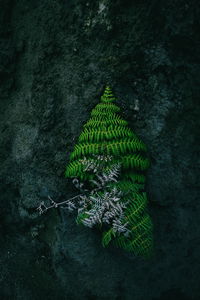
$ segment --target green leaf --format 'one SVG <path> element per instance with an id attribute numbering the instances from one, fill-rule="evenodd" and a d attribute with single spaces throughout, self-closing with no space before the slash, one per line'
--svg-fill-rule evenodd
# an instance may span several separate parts
<path id="1" fill-rule="evenodd" d="M 115 237 L 115 233 L 111 227 L 109 230 L 103 233 L 102 242 L 103 247 L 105 247 L 111 242 L 112 238 L 112 236 Z"/>

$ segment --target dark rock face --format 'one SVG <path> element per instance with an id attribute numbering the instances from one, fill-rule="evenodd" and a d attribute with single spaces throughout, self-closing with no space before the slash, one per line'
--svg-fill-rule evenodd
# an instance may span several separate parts
<path id="1" fill-rule="evenodd" d="M 48 0 L 23 1 L 0 0 L 0 98 L 0 241 L 0 299 L 114 299 L 139 300 L 200 299 L 199 274 L 200 270 L 199 183 L 199 111 L 200 73 L 199 16 L 199 1 L 172 0 L 118 1 Z M 148 147 L 152 165 L 148 173 L 148 190 L 150 210 L 155 228 L 155 255 L 148 261 L 136 258 L 115 248 L 102 249 L 99 232 L 75 225 L 74 216 L 64 211 L 52 211 L 40 218 L 35 209 L 42 200 L 46 201 L 49 194 L 56 201 L 65 200 L 76 193 L 63 175 L 68 157 L 93 107 L 97 104 L 107 81 L 111 85 L 123 110 L 123 116 Z"/>

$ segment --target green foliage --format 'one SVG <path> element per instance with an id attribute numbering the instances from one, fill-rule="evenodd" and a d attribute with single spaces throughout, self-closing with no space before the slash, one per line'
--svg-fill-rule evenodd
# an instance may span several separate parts
<path id="1" fill-rule="evenodd" d="M 116 127 L 112 128 L 110 126 L 108 130 L 108 128 L 105 128 L 105 130 L 89 129 L 91 130 L 85 129 L 83 132 L 80 136 L 79 138 L 79 142 L 91 142 L 91 143 L 96 141 L 98 142 L 102 142 L 111 140 L 115 139 L 132 138 L 136 138 L 136 137 L 130 129 L 126 127 L 122 127 L 118 126 L 116 129 Z"/>
<path id="2" fill-rule="evenodd" d="M 95 137 L 96 143 L 90 143 L 90 140 L 89 142 L 85 144 L 81 143 L 75 146 L 75 148 L 70 157 L 70 159 L 77 159 L 82 157 L 83 156 L 89 156 L 92 154 L 100 155 L 105 153 L 116 156 L 118 155 L 131 153 L 137 151 L 146 151 L 146 147 L 140 140 L 136 139 L 128 139 L 124 138 L 123 140 L 115 141 L 107 141 L 106 143 L 100 142 L 99 141 L 101 136 L 101 132 L 95 132 Z M 138 154 L 139 155 L 135 155 L 135 157 L 131 156 L 124 158 L 124 166 L 128 165 L 128 169 L 129 168 L 129 164 L 141 167 L 142 170 L 148 168 L 149 164 L 148 160 L 143 158 Z"/>
<path id="3" fill-rule="evenodd" d="M 131 172 L 127 172 L 124 174 L 124 178 L 127 178 L 131 180 L 131 182 L 145 183 L 145 176 L 142 174 L 136 174 Z"/>
<path id="4" fill-rule="evenodd" d="M 77 218 L 76 219 L 76 223 L 79 224 L 77 225 L 82 224 L 82 220 L 86 218 L 87 216 L 87 215 L 84 211 L 84 213 L 79 214 Z"/>
<path id="5" fill-rule="evenodd" d="M 124 224 L 128 224 L 130 234 L 127 236 L 114 232 L 111 227 L 103 233 L 102 243 L 105 247 L 113 241 L 115 245 L 132 252 L 137 255 L 142 255 L 147 256 L 151 253 L 152 247 L 152 223 L 147 210 L 147 198 L 144 189 L 145 180 L 144 171 L 147 170 L 150 164 L 149 160 L 146 156 L 147 149 L 145 144 L 136 136 L 128 126 L 128 123 L 119 116 L 120 109 L 117 105 L 112 103 L 115 99 L 110 88 L 106 87 L 104 94 L 101 98 L 101 102 L 92 110 L 91 117 L 84 126 L 83 131 L 80 135 L 77 144 L 70 156 L 70 162 L 66 169 L 65 176 L 72 178 L 76 177 L 89 183 L 94 176 L 90 171 L 86 170 L 82 160 L 86 158 L 93 163 L 95 163 L 95 155 L 111 155 L 112 161 L 106 163 L 107 167 L 111 164 L 120 162 L 122 171 L 118 182 L 112 184 L 124 192 L 123 201 L 128 203 L 127 207 L 124 212 Z M 81 214 L 76 222 L 80 223 L 86 216 Z"/>
<path id="6" fill-rule="evenodd" d="M 111 227 L 109 230 L 103 233 L 102 239 L 102 243 L 103 247 L 106 247 L 111 241 L 114 236 L 115 238 L 115 233 Z"/>
<path id="7" fill-rule="evenodd" d="M 125 192 L 128 191 L 130 192 L 128 193 L 133 192 L 138 192 L 143 189 L 144 189 L 144 185 L 139 183 L 134 183 L 131 181 L 126 179 L 122 179 L 115 185 L 121 190 Z"/>

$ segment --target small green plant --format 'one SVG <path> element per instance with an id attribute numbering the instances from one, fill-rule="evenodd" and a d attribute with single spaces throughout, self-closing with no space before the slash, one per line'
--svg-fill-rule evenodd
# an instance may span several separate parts
<path id="1" fill-rule="evenodd" d="M 144 173 L 150 164 L 146 154 L 147 149 L 145 144 L 138 138 L 128 126 L 128 123 L 119 116 L 120 108 L 114 103 L 115 99 L 110 87 L 106 87 L 100 103 L 92 110 L 91 117 L 85 125 L 83 130 L 73 151 L 70 156 L 70 161 L 66 169 L 65 176 L 73 179 L 74 185 L 81 190 L 81 194 L 71 201 L 64 201 L 71 209 L 78 208 L 77 223 L 90 227 L 98 226 L 103 231 L 102 242 L 103 246 L 107 246 L 111 242 L 116 245 L 137 255 L 147 256 L 151 253 L 153 244 L 152 231 L 152 223 L 147 208 L 147 198 L 145 190 L 144 192 L 145 177 Z"/>

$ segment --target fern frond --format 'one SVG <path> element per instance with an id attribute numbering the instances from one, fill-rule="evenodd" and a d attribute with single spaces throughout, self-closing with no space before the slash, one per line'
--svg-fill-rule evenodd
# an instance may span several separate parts
<path id="1" fill-rule="evenodd" d="M 95 154 L 95 155 L 100 154 L 106 153 L 111 155 L 118 156 L 122 154 L 132 153 L 133 152 L 141 150 L 142 151 L 146 150 L 146 148 L 144 144 L 138 139 L 139 140 L 126 139 L 128 140 L 116 142 L 109 141 L 105 143 L 94 143 L 80 144 L 76 145 L 74 151 L 71 153 L 70 158 L 71 160 L 84 156 Z M 143 170 L 144 170 L 149 167 L 149 163 L 148 159 L 144 159 L 142 156 L 133 154 L 132 156 L 127 156 L 123 158 L 123 163 L 126 168 L 133 167 Z M 101 139 L 102 133 L 98 131 L 99 132 L 95 132 L 95 137 L 98 142 Z M 111 133 L 110 133 L 110 139 L 111 137 Z"/>
<path id="2" fill-rule="evenodd" d="M 137 169 L 143 171 L 147 169 L 149 167 L 150 163 L 148 158 L 145 158 L 143 157 L 139 154 L 135 154 L 131 155 L 125 156 L 122 158 L 122 168 L 127 169 Z"/>
<path id="3" fill-rule="evenodd" d="M 144 185 L 138 183 L 134 183 L 130 181 L 126 180 L 120 180 L 117 184 L 117 185 L 119 188 L 121 190 L 125 192 L 134 192 L 134 193 L 138 192 L 145 187 L 144 186 Z"/>
<path id="4" fill-rule="evenodd" d="M 83 201 L 87 208 L 81 208 L 76 222 L 89 226 L 107 224 L 108 230 L 103 233 L 102 243 L 105 248 L 112 241 L 122 248 L 132 252 L 136 255 L 141 255 L 145 256 L 152 251 L 152 223 L 147 211 L 147 198 L 144 189 L 145 177 L 143 173 L 149 167 L 150 162 L 145 153 L 147 149 L 145 144 L 137 137 L 127 125 L 129 124 L 119 116 L 120 109 L 114 102 L 115 98 L 110 87 L 106 87 L 104 94 L 101 97 L 101 102 L 91 111 L 91 117 L 84 126 L 83 131 L 79 137 L 78 142 L 70 156 L 70 161 L 66 169 L 65 176 L 72 178 L 74 177 L 88 182 L 86 186 L 92 189 L 91 195 L 87 204 Z M 120 173 L 112 177 L 109 172 L 114 164 L 120 164 Z M 96 188 L 98 192 L 93 193 Z M 111 193 L 115 190 L 115 194 Z"/>
<path id="5" fill-rule="evenodd" d="M 133 238 L 131 240 L 128 238 L 124 236 L 121 236 L 115 239 L 114 242 L 115 245 L 127 251 L 133 252 L 136 256 L 139 255 L 143 256 L 144 257 L 149 257 L 152 253 L 153 243 L 152 236 L 152 232 L 144 232 L 141 234 L 137 235 Z"/>
<path id="6" fill-rule="evenodd" d="M 105 247 L 109 244 L 113 237 L 115 237 L 115 231 L 114 233 L 113 228 L 110 228 L 109 230 L 103 233 L 102 239 L 102 243 L 103 247 Z"/>
<path id="7" fill-rule="evenodd" d="M 116 113 L 120 111 L 120 108 L 116 105 L 112 103 L 101 103 L 97 104 L 95 108 L 92 110 L 91 115 L 92 116 L 93 116 L 102 112 L 111 112 Z"/>
<path id="8" fill-rule="evenodd" d="M 127 121 L 120 119 L 114 120 L 116 119 L 105 121 L 101 121 L 90 119 L 84 126 L 84 128 L 92 127 L 96 128 L 95 127 L 107 126 L 106 127 L 113 125 L 126 126 L 128 124 Z"/>
<path id="9" fill-rule="evenodd" d="M 136 234 L 134 238 L 126 244 L 126 250 L 133 252 L 137 255 L 149 256 L 151 254 L 152 250 L 153 243 L 152 242 L 152 232 L 148 232 L 144 231 L 139 234 Z"/>
<path id="10" fill-rule="evenodd" d="M 143 174 L 139 174 L 130 172 L 126 172 L 124 175 L 124 176 L 126 179 L 130 179 L 132 182 L 136 182 L 139 183 L 144 184 L 146 180 L 144 175 Z"/>
<path id="11" fill-rule="evenodd" d="M 113 95 L 112 91 L 108 86 L 105 90 L 104 94 L 103 95 L 102 97 L 101 95 L 101 101 L 107 103 L 115 101 L 115 97 Z"/>
<path id="12" fill-rule="evenodd" d="M 92 180 L 94 176 L 90 174 L 85 171 L 85 167 L 81 160 L 76 160 L 72 162 L 67 166 L 65 173 L 65 177 L 71 178 L 78 177 L 81 179 L 88 180 Z M 91 161 L 92 163 L 92 160 Z"/>
<path id="13" fill-rule="evenodd" d="M 123 140 L 116 142 L 111 142 L 107 143 L 107 147 L 106 148 L 108 153 L 112 155 L 118 155 L 130 153 L 138 151 L 146 151 L 146 146 L 138 139 L 126 139 L 128 140 Z M 139 164 L 143 168 L 144 165 L 145 167 L 143 160 L 139 161 L 139 157 L 134 156 L 135 158 L 135 164 Z M 132 155 L 132 160 L 134 160 L 133 156 Z M 129 162 L 131 163 L 130 159 Z"/>
<path id="14" fill-rule="evenodd" d="M 81 134 L 78 141 L 81 143 L 90 142 L 100 142 L 114 139 L 133 138 L 135 139 L 133 140 L 139 141 L 139 139 L 137 139 L 135 135 L 129 128 L 125 127 L 118 127 L 114 129 L 101 130 L 97 129 L 89 129 L 85 128 L 85 129 Z M 147 148 L 144 145 L 143 143 L 143 148 Z"/>
<path id="15" fill-rule="evenodd" d="M 145 212 L 147 207 L 147 200 L 146 193 L 144 192 L 142 193 L 136 193 L 134 194 L 134 198 L 130 204 L 128 206 L 125 212 L 125 218 L 126 222 L 127 220 L 132 223 L 133 221 L 133 224 L 140 218 L 141 214 Z"/>
<path id="16" fill-rule="evenodd" d="M 92 120 L 97 121 L 102 121 L 100 120 L 105 121 L 106 119 L 106 121 L 115 119 L 116 120 L 121 120 L 121 118 L 114 112 L 102 112 L 97 114 L 96 114 L 92 116 Z"/>
<path id="17" fill-rule="evenodd" d="M 76 223 L 79 225 L 80 224 L 82 224 L 82 222 L 88 215 L 88 214 L 84 212 L 80 214 L 79 214 L 76 219 Z"/>
<path id="18" fill-rule="evenodd" d="M 139 231 L 146 231 L 146 232 L 150 230 L 148 229 L 152 227 L 152 223 L 150 218 L 148 214 L 145 214 L 137 224 L 133 224 L 135 225 L 131 227 L 130 230 L 131 232 L 135 232 L 136 230 Z"/>
<path id="19" fill-rule="evenodd" d="M 106 103 L 110 103 L 116 100 L 117 99 L 113 97 L 103 96 L 102 95 L 101 100 L 102 102 Z"/>

